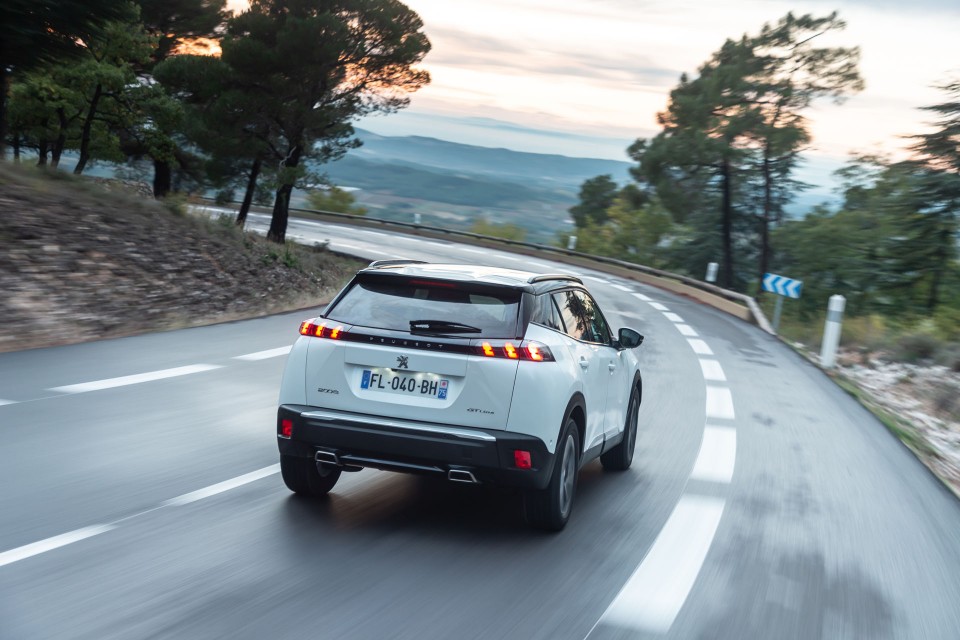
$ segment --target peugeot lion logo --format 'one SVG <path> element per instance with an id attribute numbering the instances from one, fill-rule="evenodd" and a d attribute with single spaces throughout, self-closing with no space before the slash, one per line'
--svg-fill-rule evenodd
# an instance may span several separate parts
<path id="1" fill-rule="evenodd" d="M 397 356 L 397 368 L 404 369 L 408 369 L 408 356 Z"/>

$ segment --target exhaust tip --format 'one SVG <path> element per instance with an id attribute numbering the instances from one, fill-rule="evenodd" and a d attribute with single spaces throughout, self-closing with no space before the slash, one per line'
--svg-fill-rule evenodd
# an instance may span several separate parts
<path id="1" fill-rule="evenodd" d="M 478 484 L 479 482 L 473 474 L 472 472 L 460 469 L 453 469 L 448 472 L 448 479 L 453 482 L 461 482 L 465 483 Z"/>
<path id="2" fill-rule="evenodd" d="M 338 455 L 334 452 L 324 451 L 316 451 L 315 457 L 315 461 L 319 463 L 331 464 L 332 465 L 341 466 L 341 462 Z"/>

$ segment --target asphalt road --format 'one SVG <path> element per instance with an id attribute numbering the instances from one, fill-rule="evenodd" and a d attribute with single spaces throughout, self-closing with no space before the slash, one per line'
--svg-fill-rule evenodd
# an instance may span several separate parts
<path id="1" fill-rule="evenodd" d="M 285 489 L 278 473 L 273 419 L 285 352 L 307 312 L 73 346 L 0 354 L 0 639 L 272 638 L 593 638 L 960 638 L 960 505 L 884 427 L 811 365 L 759 329 L 690 300 L 642 285 L 577 268 L 615 326 L 633 326 L 647 337 L 640 351 L 645 378 L 635 467 L 623 474 L 607 474 L 594 462 L 582 472 L 578 501 L 568 527 L 558 535 L 537 534 L 523 526 L 518 495 L 369 470 L 344 476 L 326 503 L 297 499 Z M 368 258 L 404 257 L 550 270 L 571 270 L 544 260 L 378 232 L 293 220 L 289 234 Z"/>

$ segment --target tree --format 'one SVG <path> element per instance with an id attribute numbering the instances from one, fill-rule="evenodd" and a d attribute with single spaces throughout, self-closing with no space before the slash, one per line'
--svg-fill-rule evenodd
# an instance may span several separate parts
<path id="1" fill-rule="evenodd" d="M 618 192 L 618 185 L 613 180 L 611 175 L 600 175 L 586 180 L 581 186 L 579 193 L 579 203 L 568 210 L 573 218 L 575 225 L 579 228 L 585 227 L 589 224 L 602 224 L 608 218 L 607 211 L 613 204 Z"/>
<path id="2" fill-rule="evenodd" d="M 341 156 L 349 149 L 357 145 L 350 122 L 353 118 L 376 111 L 391 112 L 408 105 L 408 95 L 430 81 L 427 73 L 414 67 L 430 49 L 419 16 L 398 0 L 253 0 L 249 10 L 231 19 L 221 44 L 223 61 L 231 67 L 243 89 L 261 96 L 257 116 L 270 129 L 261 137 L 277 167 L 277 188 L 268 239 L 281 243 L 285 241 L 290 195 L 295 184 L 305 175 L 302 162 L 309 157 L 322 163 Z"/>
<path id="3" fill-rule="evenodd" d="M 13 75 L 33 70 L 43 64 L 69 59 L 82 54 L 83 44 L 98 34 L 103 26 L 112 20 L 122 19 L 128 11 L 124 3 L 113 0 L 5 0 L 0 5 L 0 159 L 4 158 L 7 138 L 7 100 L 10 82 Z"/>
<path id="4" fill-rule="evenodd" d="M 216 34 L 223 26 L 227 17 L 225 8 L 226 0 L 138 0 L 141 10 L 141 18 L 148 31 L 157 38 L 157 45 L 152 55 L 153 63 L 159 63 L 169 58 L 174 52 L 177 46 L 187 40 L 210 37 Z"/>
<path id="5" fill-rule="evenodd" d="M 939 116 L 932 132 L 915 136 L 916 142 L 912 149 L 917 155 L 915 163 L 919 177 L 915 191 L 916 210 L 907 221 L 904 257 L 909 260 L 909 264 L 920 277 L 929 277 L 928 295 L 925 306 L 930 312 L 939 304 L 941 287 L 950 264 L 957 257 L 957 238 L 960 221 L 960 80 L 939 86 L 949 97 L 945 102 L 922 108 Z"/>
<path id="6" fill-rule="evenodd" d="M 843 30 L 846 24 L 834 13 L 818 18 L 808 14 L 797 17 L 790 12 L 775 25 L 764 25 L 760 34 L 748 41 L 755 63 L 743 86 L 746 90 L 743 107 L 753 113 L 755 121 L 749 135 L 760 149 L 759 169 L 762 188 L 761 209 L 759 216 L 760 253 L 759 277 L 768 272 L 771 252 L 769 233 L 771 225 L 782 221 L 784 208 L 797 184 L 789 179 L 800 151 L 811 139 L 803 112 L 818 98 L 829 97 L 840 103 L 848 93 L 863 90 L 864 83 L 858 71 L 859 49 L 839 47 L 815 47 L 812 42 L 828 32 Z"/>
<path id="7" fill-rule="evenodd" d="M 354 197 L 350 192 L 332 185 L 331 187 L 313 190 L 307 195 L 307 200 L 311 208 L 322 211 L 342 213 L 361 216 L 367 214 L 367 209 L 361 206 L 357 205 Z"/>

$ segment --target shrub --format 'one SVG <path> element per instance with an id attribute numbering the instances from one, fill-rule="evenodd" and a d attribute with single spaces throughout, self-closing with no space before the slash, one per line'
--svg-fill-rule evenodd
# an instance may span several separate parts
<path id="1" fill-rule="evenodd" d="M 933 358 L 943 347 L 943 343 L 936 337 L 927 333 L 910 333 L 902 336 L 897 340 L 891 355 L 895 361 L 910 363 L 916 363 Z"/>

